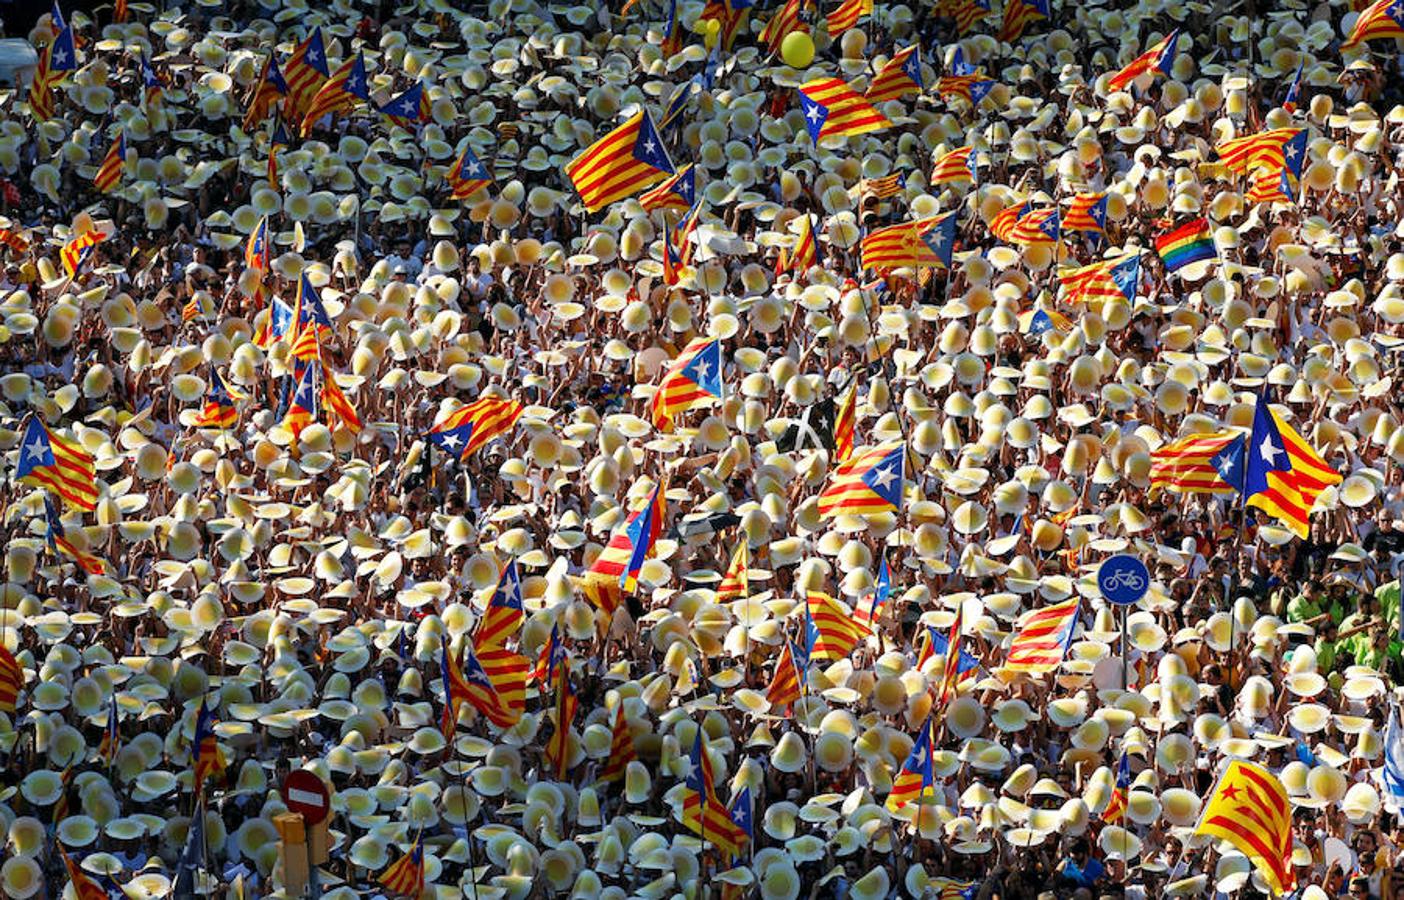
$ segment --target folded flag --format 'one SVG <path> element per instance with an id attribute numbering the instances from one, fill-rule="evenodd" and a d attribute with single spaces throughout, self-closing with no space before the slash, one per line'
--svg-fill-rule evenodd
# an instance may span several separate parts
<path id="1" fill-rule="evenodd" d="M 1007 669 L 1037 674 L 1051 671 L 1060 665 L 1074 635 L 1081 598 L 1075 596 L 1067 601 L 1040 609 L 1025 617 L 1020 631 L 1011 641 L 1005 665 Z"/>
<path id="2" fill-rule="evenodd" d="M 1081 193 L 1074 196 L 1067 211 L 1063 214 L 1061 227 L 1064 232 L 1090 232 L 1100 234 L 1104 233 L 1109 196 L 1105 191 L 1096 193 Z"/>
<path id="3" fill-rule="evenodd" d="M 89 230 L 71 239 L 61 248 L 60 255 L 65 274 L 71 278 L 88 262 L 95 251 L 95 247 L 100 243 L 106 240 L 107 236 L 103 233 L 95 230 Z"/>
<path id="4" fill-rule="evenodd" d="M 829 595 L 816 591 L 808 591 L 806 605 L 806 628 L 809 660 L 832 660 L 847 659 L 859 641 L 872 635 L 871 628 L 856 618 Z"/>
<path id="5" fill-rule="evenodd" d="M 11 714 L 15 712 L 17 707 L 18 697 L 24 686 L 24 677 L 22 668 L 12 653 L 0 642 L 0 712 Z"/>
<path id="6" fill-rule="evenodd" d="M 565 167 L 566 174 L 579 194 L 587 211 L 594 212 L 617 200 L 630 196 L 664 179 L 676 171 L 647 111 L 641 109 L 618 127 L 598 140 Z"/>
<path id="7" fill-rule="evenodd" d="M 771 17 L 759 35 L 759 39 L 766 47 L 769 54 L 778 54 L 785 37 L 793 31 L 808 32 L 808 27 L 800 21 L 801 0 L 786 0 L 785 5 Z"/>
<path id="8" fill-rule="evenodd" d="M 944 707 L 957 692 L 961 673 L 961 636 L 963 625 L 963 611 L 964 607 L 963 603 L 957 605 L 955 617 L 950 627 L 946 641 L 947 650 L 944 656 L 943 672 L 937 697 L 937 705 Z"/>
<path id="9" fill-rule="evenodd" d="M 1291 891 L 1296 883 L 1292 862 L 1293 844 L 1293 809 L 1283 783 L 1266 768 L 1238 759 L 1231 759 L 1216 784 L 1193 833 L 1228 841 L 1250 859 L 1272 891 L 1279 895 Z"/>
<path id="10" fill-rule="evenodd" d="M 1327 487 L 1340 483 L 1343 478 L 1290 425 L 1271 409 L 1265 389 L 1257 400 L 1252 430 L 1247 443 L 1243 492 L 1246 496 L 1245 505 L 1257 507 L 1282 522 L 1304 540 L 1309 534 L 1309 514 L 1317 498 Z"/>
<path id="11" fill-rule="evenodd" d="M 943 634 L 934 626 L 926 625 L 922 636 L 923 646 L 918 658 L 917 669 L 922 670 L 929 661 L 938 655 L 945 659 L 950 652 L 948 634 Z M 980 664 L 979 660 L 958 646 L 956 653 L 956 673 L 960 681 L 979 670 Z"/>
<path id="12" fill-rule="evenodd" d="M 893 100 L 909 93 L 921 92 L 924 86 L 919 45 L 914 44 L 896 52 L 875 75 L 863 97 L 871 104 Z"/>
<path id="13" fill-rule="evenodd" d="M 987 17 L 991 10 L 988 0 L 944 0 L 937 5 L 937 11 L 942 15 L 952 17 L 956 23 L 958 36 L 964 38 L 982 21 Z"/>
<path id="14" fill-rule="evenodd" d="M 579 706 L 579 701 L 571 687 L 569 675 L 570 670 L 568 661 L 557 667 L 557 678 L 555 686 L 554 729 L 544 748 L 544 757 L 557 781 L 565 781 L 570 767 L 570 733 L 571 725 Z"/>
<path id="15" fill-rule="evenodd" d="M 1342 50 L 1352 48 L 1366 41 L 1377 39 L 1397 38 L 1404 37 L 1404 3 L 1399 0 L 1378 0 L 1368 7 L 1357 17 L 1349 37 L 1341 46 Z"/>
<path id="16" fill-rule="evenodd" d="M 109 700 L 106 723 L 98 751 L 98 757 L 108 767 L 114 766 L 120 747 L 120 719 L 114 691 L 110 696 Z"/>
<path id="17" fill-rule="evenodd" d="M 642 194 L 638 200 L 645 211 L 665 209 L 690 210 L 696 202 L 695 185 L 695 173 L 694 164 L 689 163 L 655 187 Z"/>
<path id="18" fill-rule="evenodd" d="M 1068 334 L 1072 328 L 1072 322 L 1065 316 L 1055 310 L 1049 309 L 1042 306 L 1038 306 L 1032 309 L 1022 313 L 1018 317 L 1021 333 L 1033 336 L 1038 336 L 1051 331 L 1061 334 Z"/>
<path id="19" fill-rule="evenodd" d="M 942 184 L 961 183 L 974 180 L 975 175 L 973 147 L 965 146 L 944 154 L 938 159 L 933 167 L 930 184 L 934 186 Z"/>
<path id="20" fill-rule="evenodd" d="M 271 51 L 251 95 L 242 126 L 245 132 L 252 132 L 256 126 L 268 116 L 274 104 L 289 96 L 290 91 L 276 60 L 276 54 Z"/>
<path id="21" fill-rule="evenodd" d="M 773 674 L 766 690 L 766 698 L 772 710 L 780 710 L 792 705 L 802 697 L 801 680 L 803 676 L 797 663 L 792 643 L 786 639 L 783 645 Z"/>
<path id="22" fill-rule="evenodd" d="M 1110 298 L 1120 298 L 1130 301 L 1134 299 L 1140 278 L 1140 254 L 1133 254 L 1128 256 L 1100 261 L 1080 268 L 1061 268 L 1058 273 L 1059 281 L 1064 290 L 1063 299 L 1065 303 L 1088 303 Z"/>
<path id="23" fill-rule="evenodd" d="M 125 165 L 126 148 L 124 135 L 119 133 L 99 167 L 93 179 L 94 187 L 101 193 L 109 193 L 120 183 Z"/>
<path id="24" fill-rule="evenodd" d="M 1109 89 L 1115 91 L 1121 90 L 1142 75 L 1149 73 L 1158 73 L 1168 75 L 1175 56 L 1180 31 L 1176 28 L 1167 36 L 1148 49 L 1119 71 L 1110 77 L 1108 84 Z"/>
<path id="25" fill-rule="evenodd" d="M 196 416 L 193 421 L 194 427 L 227 429 L 232 427 L 237 423 L 238 415 L 234 402 L 217 371 L 210 368 L 210 383 L 203 409 Z"/>
<path id="26" fill-rule="evenodd" d="M 1173 493 L 1228 493 L 1240 489 L 1242 484 L 1244 436 L 1241 432 L 1224 431 L 1216 433 L 1191 435 L 1169 443 L 1152 452 L 1151 457 L 1150 481 L 1152 490 L 1163 489 Z"/>
<path id="27" fill-rule="evenodd" d="M 244 259 L 246 267 L 265 272 L 269 270 L 270 244 L 270 239 L 267 216 L 261 218 L 251 233 L 246 243 Z"/>
<path id="28" fill-rule="evenodd" d="M 1189 265 L 1206 260 L 1215 259 L 1217 253 L 1209 224 L 1206 218 L 1199 218 L 1154 238 L 1157 251 L 1164 263 L 1168 273 L 1174 273 Z"/>
<path id="29" fill-rule="evenodd" d="M 356 410 L 337 382 L 334 373 L 323 364 L 323 377 L 321 381 L 321 398 L 324 408 L 329 415 L 329 421 L 339 421 L 351 434 L 359 434 L 363 429 L 363 424 Z"/>
<path id="30" fill-rule="evenodd" d="M 1061 219 L 1058 207 L 1054 207 L 1027 210 L 1024 214 L 1017 218 L 1009 232 L 1008 240 L 1012 243 L 1028 245 L 1055 243 L 1061 238 Z"/>
<path id="31" fill-rule="evenodd" d="M 1116 780 L 1114 788 L 1107 804 L 1101 815 L 1103 822 L 1112 824 L 1119 820 L 1127 811 L 1128 793 L 1131 783 L 1129 765 L 1129 758 L 1124 750 L 1119 757 Z"/>
<path id="32" fill-rule="evenodd" d="M 694 339 L 672 363 L 664 375 L 651 401 L 651 412 L 653 423 L 662 430 L 670 430 L 674 418 L 680 413 L 722 397 L 723 386 L 721 376 L 722 363 L 720 341 L 714 338 L 700 337 Z"/>
<path id="33" fill-rule="evenodd" d="M 873 0 L 843 0 L 840 4 L 826 19 L 827 32 L 831 38 L 836 38 L 844 32 L 854 27 L 861 16 L 873 14 Z"/>
<path id="34" fill-rule="evenodd" d="M 451 413 L 430 429 L 429 440 L 462 460 L 480 449 L 491 440 L 513 428 L 524 411 L 523 405 L 515 401 L 489 396 L 484 396 Z"/>
<path id="35" fill-rule="evenodd" d="M 670 96 L 657 123 L 659 128 L 664 131 L 668 131 L 674 124 L 680 120 L 688 105 L 693 95 L 699 88 L 699 82 L 695 80 L 689 80 L 678 85 Z"/>
<path id="36" fill-rule="evenodd" d="M 214 729 L 216 721 L 207 701 L 202 699 L 196 718 L 193 741 L 194 752 L 193 761 L 193 776 L 194 792 L 198 798 L 206 780 L 213 775 L 223 772 L 226 767 L 226 761 L 223 751 L 218 745 Z"/>
<path id="37" fill-rule="evenodd" d="M 734 600 L 743 599 L 749 595 L 749 571 L 750 553 L 748 539 L 743 531 L 723 578 L 716 590 L 714 601 L 719 604 Z"/>
<path id="38" fill-rule="evenodd" d="M 931 733 L 934 725 L 929 715 L 893 783 L 885 802 L 887 810 L 894 813 L 909 804 L 936 800 L 933 747 Z"/>
<path id="39" fill-rule="evenodd" d="M 720 32 L 714 52 L 719 48 L 730 53 L 736 37 L 743 29 L 749 17 L 754 0 L 707 0 L 698 21 L 715 20 L 720 23 Z"/>
<path id="40" fill-rule="evenodd" d="M 890 121 L 840 78 L 819 78 L 799 86 L 801 108 L 811 140 L 816 144 L 825 138 L 850 136 L 883 130 L 891 125 Z"/>
<path id="41" fill-rule="evenodd" d="M 294 310 L 279 298 L 274 297 L 271 302 L 270 307 L 259 328 L 255 335 L 255 344 L 261 348 L 266 349 L 291 332 L 294 319 Z"/>
<path id="42" fill-rule="evenodd" d="M 604 550 L 598 555 L 588 571 L 578 581 L 587 598 L 606 615 L 612 615 L 623 595 L 623 584 L 636 552 L 635 536 L 646 537 L 653 535 L 652 540 L 656 541 L 655 522 L 661 528 L 665 493 L 651 493 L 648 500 L 631 513 L 625 523 L 614 532 Z M 647 515 L 652 521 L 639 524 Z"/>
<path id="43" fill-rule="evenodd" d="M 1006 0 L 1002 25 L 998 37 L 998 41 L 1011 43 L 1019 39 L 1030 24 L 1051 18 L 1049 0 Z"/>
<path id="44" fill-rule="evenodd" d="M 61 553 L 75 560 L 81 570 L 90 575 L 100 575 L 105 573 L 106 567 L 101 559 L 78 547 L 67 539 L 66 532 L 61 520 L 58 508 L 51 495 L 45 494 L 44 499 L 46 518 L 46 541 L 51 552 L 57 557 Z"/>
<path id="45" fill-rule="evenodd" d="M 854 610 L 854 619 L 870 627 L 880 619 L 891 593 L 891 574 L 884 555 L 880 560 L 879 571 L 872 591 L 867 594 Z"/>
<path id="46" fill-rule="evenodd" d="M 816 265 L 822 265 L 824 258 L 818 241 L 814 213 L 807 213 L 797 217 L 794 221 L 798 229 L 796 242 L 789 254 L 786 269 L 799 275 L 807 273 L 810 268 Z"/>
<path id="47" fill-rule="evenodd" d="M 95 510 L 98 492 L 94 458 L 79 445 L 55 434 L 35 415 L 28 420 L 20 445 L 20 455 L 14 477 L 23 483 L 46 489 L 83 511 Z"/>
<path id="48" fill-rule="evenodd" d="M 656 542 L 663 529 L 663 521 L 666 514 L 666 477 L 654 485 L 652 492 L 642 508 L 627 524 L 625 530 L 630 546 L 630 556 L 619 578 L 620 587 L 625 591 L 634 591 L 637 587 L 642 565 L 653 554 Z"/>
<path id="49" fill-rule="evenodd" d="M 738 855 L 749 839 L 748 834 L 734 823 L 726 806 L 722 804 L 715 794 L 712 764 L 703 740 L 703 729 L 698 727 L 690 756 L 691 768 L 682 792 L 683 806 L 682 820 L 685 826 L 700 836 L 703 841 L 712 841 L 724 854 Z"/>
<path id="50" fill-rule="evenodd" d="M 677 5 L 677 0 L 670 0 L 669 7 L 669 19 L 664 31 L 664 39 L 661 45 L 662 54 L 666 60 L 682 50 L 682 38 L 681 23 L 678 16 Z"/>
<path id="51" fill-rule="evenodd" d="M 860 194 L 874 197 L 878 199 L 886 199 L 898 195 L 905 189 L 906 183 L 905 174 L 898 172 L 874 179 L 862 179 L 859 188 Z"/>
<path id="52" fill-rule="evenodd" d="M 492 183 L 492 176 L 474 154 L 469 144 L 465 142 L 462 150 L 447 174 L 446 180 L 451 189 L 452 199 L 465 200 Z"/>
<path id="53" fill-rule="evenodd" d="M 1029 209 L 1029 203 L 1025 201 L 1010 206 L 1003 209 L 990 220 L 989 227 L 990 232 L 998 239 L 1008 242 L 1012 240 L 1013 231 L 1019 219 L 1026 214 Z"/>
<path id="54" fill-rule="evenodd" d="M 425 884 L 425 868 L 422 835 L 417 835 L 414 843 L 402 857 L 386 869 L 378 878 L 378 883 L 389 892 L 418 900 L 424 892 Z"/>
<path id="55" fill-rule="evenodd" d="M 833 460 L 838 463 L 845 462 L 852 457 L 855 444 L 856 404 L 857 383 L 848 388 L 838 405 L 833 431 L 834 437 L 834 448 Z"/>
<path id="56" fill-rule="evenodd" d="M 1306 56 L 1304 53 L 1283 100 L 1282 107 L 1287 113 L 1293 113 L 1297 110 L 1300 98 L 1301 83 Z"/>
<path id="57" fill-rule="evenodd" d="M 856 451 L 852 458 L 836 467 L 818 500 L 820 517 L 827 518 L 842 515 L 862 515 L 897 511 L 901 508 L 905 468 L 905 443 L 892 442 Z"/>

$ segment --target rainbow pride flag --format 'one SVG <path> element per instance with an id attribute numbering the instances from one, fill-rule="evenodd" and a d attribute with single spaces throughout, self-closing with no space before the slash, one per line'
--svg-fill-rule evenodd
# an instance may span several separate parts
<path id="1" fill-rule="evenodd" d="M 1155 240 L 1156 248 L 1169 273 L 1173 273 L 1193 263 L 1215 258 L 1217 253 L 1207 219 L 1201 218 L 1185 224 L 1165 234 L 1157 236 Z"/>

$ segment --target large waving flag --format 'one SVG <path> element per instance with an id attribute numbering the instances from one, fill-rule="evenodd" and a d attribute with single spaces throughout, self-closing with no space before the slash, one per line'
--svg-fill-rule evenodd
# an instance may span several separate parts
<path id="1" fill-rule="evenodd" d="M 874 231 L 862 239 L 860 246 L 862 267 L 880 272 L 903 267 L 949 267 L 952 258 L 957 220 L 956 211 L 941 215 L 899 224 Z"/>
<path id="2" fill-rule="evenodd" d="M 965 74 L 963 75 L 947 75 L 938 79 L 935 88 L 938 95 L 944 97 L 952 95 L 962 97 L 974 106 L 978 106 L 983 99 L 988 95 L 996 84 L 994 80 L 978 74 Z"/>
<path id="3" fill-rule="evenodd" d="M 801 0 L 786 0 L 785 5 L 770 18 L 758 38 L 766 47 L 771 55 L 779 53 L 785 37 L 793 31 L 807 32 L 809 28 L 800 21 Z"/>
<path id="4" fill-rule="evenodd" d="M 124 134 L 119 133 L 99 167 L 93 179 L 94 187 L 101 193 L 110 193 L 120 183 L 124 169 L 126 150 Z"/>
<path id="5" fill-rule="evenodd" d="M 446 179 L 451 189 L 452 199 L 465 200 L 492 183 L 492 176 L 485 166 L 477 159 L 469 145 L 465 143 L 462 151 L 446 175 Z"/>
<path id="6" fill-rule="evenodd" d="M 884 65 L 874 77 L 864 96 L 867 101 L 874 104 L 896 99 L 908 93 L 921 92 L 924 86 L 921 68 L 921 57 L 918 43 L 896 52 Z"/>
<path id="7" fill-rule="evenodd" d="M 1068 209 L 1062 216 L 1061 230 L 1065 232 L 1088 232 L 1100 234 L 1105 233 L 1105 228 L 1109 195 L 1104 191 L 1094 193 L 1080 193 L 1074 196 Z"/>
<path id="8" fill-rule="evenodd" d="M 1067 303 L 1089 303 L 1117 297 L 1130 301 L 1134 299 L 1140 278 L 1140 254 L 1133 254 L 1129 256 L 1100 261 L 1080 268 L 1061 268 L 1058 273 L 1059 280 L 1064 290 L 1063 300 Z"/>
<path id="9" fill-rule="evenodd" d="M 1108 86 L 1111 90 L 1121 90 L 1141 75 L 1154 72 L 1168 75 L 1176 53 L 1177 44 L 1180 32 L 1178 28 L 1148 49 L 1109 79 Z"/>
<path id="10" fill-rule="evenodd" d="M 720 341 L 714 338 L 700 337 L 693 340 L 673 362 L 663 377 L 651 402 L 651 412 L 653 423 L 662 430 L 669 430 L 675 417 L 680 413 L 722 397 L 723 388 L 721 374 L 722 363 Z"/>
<path id="11" fill-rule="evenodd" d="M 1217 433 L 1191 435 L 1167 444 L 1152 452 L 1150 479 L 1152 489 L 1163 489 L 1173 493 L 1231 493 L 1242 485 L 1244 434 L 1237 432 L 1223 431 Z"/>
<path id="12" fill-rule="evenodd" d="M 872 634 L 871 628 L 853 616 L 828 595 L 817 591 L 811 591 L 807 593 L 806 608 L 807 630 L 810 639 L 808 651 L 808 660 L 833 660 L 846 659 L 860 641 Z"/>
<path id="13" fill-rule="evenodd" d="M 618 127 L 597 141 L 566 166 L 566 174 L 578 192 L 587 211 L 594 212 L 619 199 L 630 196 L 664 179 L 675 171 L 672 163 L 647 111 L 641 109 Z"/>
<path id="14" fill-rule="evenodd" d="M 1249 858 L 1272 890 L 1279 895 L 1295 888 L 1295 875 L 1291 863 L 1293 847 L 1292 809 L 1286 788 L 1271 772 L 1261 766 L 1233 758 L 1218 781 L 1200 817 L 1195 833 L 1225 840 L 1232 844 Z"/>
<path id="15" fill-rule="evenodd" d="M 66 530 L 61 520 L 58 508 L 51 495 L 45 494 L 44 499 L 47 526 L 46 540 L 50 550 L 57 557 L 61 553 L 75 560 L 84 572 L 91 575 L 100 575 L 105 573 L 106 567 L 101 559 L 81 549 L 67 539 Z"/>
<path id="16" fill-rule="evenodd" d="M 861 16 L 873 14 L 873 0 L 843 0 L 840 4 L 826 19 L 827 31 L 831 38 L 836 38 L 846 31 L 854 27 Z"/>
<path id="17" fill-rule="evenodd" d="M 650 493 L 648 501 L 630 514 L 625 523 L 613 533 L 609 542 L 578 582 L 587 598 L 607 616 L 612 615 L 623 596 L 623 584 L 636 552 L 634 533 L 645 538 L 650 532 L 656 537 L 656 528 L 661 526 L 663 493 Z M 653 521 L 646 530 L 643 524 L 635 525 L 648 515 Z"/>
<path id="18" fill-rule="evenodd" d="M 1025 618 L 1021 631 L 1012 639 L 1005 665 L 1007 669 L 1038 674 L 1053 670 L 1060 665 L 1072 640 L 1077 620 L 1080 598 L 1074 597 L 1061 603 L 1038 610 Z"/>
<path id="19" fill-rule="evenodd" d="M 417 836 L 415 842 L 405 854 L 382 873 L 377 880 L 389 892 L 418 900 L 424 892 L 425 884 L 425 874 L 424 851 L 421 834 Z"/>
<path id="20" fill-rule="evenodd" d="M 1187 266 L 1200 261 L 1214 259 L 1217 253 L 1208 221 L 1204 218 L 1199 218 L 1154 238 L 1157 251 L 1165 265 L 1167 272 L 1172 274 Z"/>
<path id="21" fill-rule="evenodd" d="M 1342 481 L 1342 477 L 1284 420 L 1271 410 L 1265 391 L 1257 400 L 1251 435 L 1248 440 L 1243 491 L 1246 505 L 1257 507 L 1285 524 L 1304 540 L 1309 534 L 1308 517 L 1317 497 L 1328 487 Z"/>
<path id="22" fill-rule="evenodd" d="M 910 803 L 920 804 L 925 801 L 936 799 L 933 750 L 931 735 L 933 723 L 929 716 L 895 779 L 885 802 L 888 811 L 896 812 Z"/>
<path id="23" fill-rule="evenodd" d="M 998 35 L 998 40 L 1011 43 L 1019 39 L 1030 24 L 1051 18 L 1049 0 L 1006 0 L 1004 14 L 1001 29 Z"/>
<path id="24" fill-rule="evenodd" d="M 238 413 L 233 400 L 221 377 L 215 369 L 210 368 L 210 382 L 204 406 L 193 422 L 196 427 L 227 429 L 232 427 L 238 422 Z"/>
<path id="25" fill-rule="evenodd" d="M 1304 134 L 1304 129 L 1294 128 L 1281 128 L 1249 135 L 1224 142 L 1216 147 L 1221 165 L 1238 174 L 1249 175 L 1255 168 L 1264 167 L 1272 169 L 1285 167 L 1286 163 L 1284 152 L 1285 145 Z"/>
<path id="26" fill-rule="evenodd" d="M 251 95 L 242 125 L 244 132 L 250 132 L 269 115 L 274 105 L 290 95 L 289 87 L 276 61 L 276 53 L 270 51 L 269 57 Z"/>
<path id="27" fill-rule="evenodd" d="M 17 660 L 9 650 L 0 643 L 0 711 L 9 714 L 13 714 L 17 707 L 18 697 L 24 686 L 24 678 L 22 668 Z"/>
<path id="28" fill-rule="evenodd" d="M 689 163 L 657 186 L 640 195 L 640 203 L 645 211 L 664 209 L 690 210 L 694 205 L 696 200 L 694 164 Z"/>
<path id="29" fill-rule="evenodd" d="M 1342 49 L 1350 49 L 1368 40 L 1404 37 L 1404 3 L 1399 0 L 1376 0 L 1359 15 L 1348 38 L 1342 45 Z"/>
<path id="30" fill-rule="evenodd" d="M 37 416 L 32 416 L 24 431 L 15 477 L 23 483 L 48 490 L 81 510 L 90 511 L 95 509 L 98 492 L 94 459 L 79 444 L 60 437 L 49 430 Z"/>
<path id="31" fill-rule="evenodd" d="M 820 517 L 827 518 L 842 515 L 862 515 L 897 511 L 901 508 L 905 468 L 905 442 L 892 442 L 856 451 L 852 458 L 836 467 L 829 482 L 820 495 L 818 501 Z"/>
<path id="32" fill-rule="evenodd" d="M 321 118 L 346 110 L 352 109 L 358 101 L 369 101 L 368 80 L 362 53 L 358 52 L 354 57 L 345 61 L 317 92 L 312 99 L 301 123 L 301 133 L 305 138 Z"/>
<path id="33" fill-rule="evenodd" d="M 735 824 L 728 811 L 715 794 L 711 762 L 703 742 L 702 728 L 698 727 L 690 757 L 691 769 L 683 789 L 683 824 L 705 841 L 711 841 L 723 852 L 734 856 L 739 854 L 749 839 L 747 833 Z"/>
<path id="34" fill-rule="evenodd" d="M 843 81 L 837 78 L 819 78 L 799 86 L 801 106 L 809 134 L 815 144 L 826 138 L 851 136 L 883 130 L 891 125 L 890 121 Z"/>
<path id="35" fill-rule="evenodd" d="M 496 586 L 485 611 L 473 634 L 474 646 L 480 648 L 502 645 L 517 632 L 524 622 L 524 611 L 521 581 L 516 560 L 512 559 L 503 568 Z"/>
<path id="36" fill-rule="evenodd" d="M 743 531 L 725 574 L 715 593 L 715 603 L 721 603 L 744 598 L 749 595 L 749 573 L 750 553 L 748 539 Z"/>
<path id="37" fill-rule="evenodd" d="M 318 26 L 294 51 L 283 71 L 287 89 L 288 103 L 284 112 L 290 121 L 299 121 L 303 113 L 329 77 L 329 72 L 321 30 Z"/>
<path id="38" fill-rule="evenodd" d="M 930 183 L 933 187 L 940 184 L 961 183 L 974 180 L 975 174 L 972 147 L 966 146 L 951 151 L 941 156 L 936 162 L 933 168 Z"/>
<path id="39" fill-rule="evenodd" d="M 494 438 L 512 429 L 524 411 L 523 405 L 515 401 L 485 396 L 453 412 L 431 428 L 429 438 L 431 442 L 463 459 L 475 452 Z"/>

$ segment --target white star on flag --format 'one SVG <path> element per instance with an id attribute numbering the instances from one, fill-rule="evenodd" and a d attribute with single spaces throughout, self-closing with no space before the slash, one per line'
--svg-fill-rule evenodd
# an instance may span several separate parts
<path id="1" fill-rule="evenodd" d="M 1273 444 L 1270 436 L 1265 438 L 1259 448 L 1262 459 L 1271 465 L 1276 466 L 1275 459 L 1282 451 Z"/>
<path id="2" fill-rule="evenodd" d="M 43 460 L 46 456 L 46 450 L 42 441 L 36 436 L 35 440 L 26 446 L 25 450 L 30 459 L 35 460 Z"/>
<path id="3" fill-rule="evenodd" d="M 886 490 L 896 478 L 895 473 L 890 465 L 886 465 L 875 470 L 875 474 L 873 480 L 876 486 L 881 490 Z"/>
<path id="4" fill-rule="evenodd" d="M 441 441 L 444 446 L 450 449 L 454 449 L 462 442 L 455 432 L 450 432 L 441 438 Z"/>

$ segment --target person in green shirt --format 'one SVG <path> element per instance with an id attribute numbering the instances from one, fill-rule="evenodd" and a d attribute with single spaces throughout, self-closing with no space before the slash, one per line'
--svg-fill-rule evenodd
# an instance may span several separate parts
<path id="1" fill-rule="evenodd" d="M 1301 593 L 1290 601 L 1287 606 L 1286 615 L 1287 621 L 1294 624 L 1312 619 L 1320 615 L 1326 611 L 1320 581 L 1314 578 L 1308 580 L 1302 585 Z"/>
<path id="2" fill-rule="evenodd" d="M 1400 580 L 1396 579 L 1380 586 L 1375 592 L 1375 596 L 1380 605 L 1381 614 L 1388 628 L 1398 631 L 1400 626 L 1400 601 L 1401 597 Z"/>
<path id="3" fill-rule="evenodd" d="M 1372 638 L 1369 632 L 1370 628 L 1378 622 L 1378 603 L 1373 595 L 1366 594 L 1360 597 L 1358 610 L 1346 617 L 1340 624 L 1339 648 L 1349 653 L 1356 662 L 1362 664 L 1360 659 L 1371 650 Z"/>
<path id="4" fill-rule="evenodd" d="M 1355 663 L 1366 666 L 1384 674 L 1391 652 L 1389 633 L 1385 628 L 1378 626 L 1372 626 L 1364 636 L 1368 636 L 1367 641 L 1360 646 L 1355 653 Z"/>
<path id="5" fill-rule="evenodd" d="M 1318 670 L 1323 676 L 1328 676 L 1334 670 L 1336 661 L 1336 644 L 1337 626 L 1330 619 L 1326 619 L 1317 627 L 1317 637 L 1314 643 L 1314 649 L 1316 653 Z"/>

